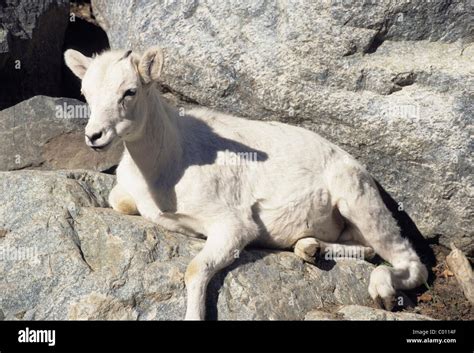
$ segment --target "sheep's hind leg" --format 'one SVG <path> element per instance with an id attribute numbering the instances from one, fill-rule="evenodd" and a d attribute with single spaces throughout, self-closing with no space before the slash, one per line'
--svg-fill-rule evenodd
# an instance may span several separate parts
<path id="1" fill-rule="evenodd" d="M 135 202 L 131 195 L 126 192 L 119 184 L 116 184 L 111 191 L 109 195 L 109 203 L 113 209 L 123 214 L 132 215 L 138 215 L 139 213 Z"/>
<path id="2" fill-rule="evenodd" d="M 350 188 L 341 197 L 337 205 L 342 216 L 358 229 L 363 238 L 363 243 L 372 247 L 378 255 L 389 262 L 392 266 L 381 265 L 375 268 L 371 274 L 369 284 L 369 293 L 377 305 L 389 310 L 394 308 L 396 291 L 414 288 L 422 284 L 427 280 L 428 274 L 427 268 L 420 260 L 411 243 L 406 239 L 401 237 L 399 227 L 389 211 L 385 206 L 376 187 L 373 183 L 363 183 L 359 180 L 353 180 L 352 185 L 363 185 L 356 193 Z M 350 185 L 347 181 L 340 185 Z"/>

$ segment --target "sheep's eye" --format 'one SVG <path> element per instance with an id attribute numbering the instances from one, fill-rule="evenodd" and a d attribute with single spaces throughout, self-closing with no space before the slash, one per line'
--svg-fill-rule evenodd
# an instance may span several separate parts
<path id="1" fill-rule="evenodd" d="M 123 95 L 123 99 L 124 98 L 128 96 L 134 96 L 136 93 L 136 89 L 129 89 L 125 91 Z"/>

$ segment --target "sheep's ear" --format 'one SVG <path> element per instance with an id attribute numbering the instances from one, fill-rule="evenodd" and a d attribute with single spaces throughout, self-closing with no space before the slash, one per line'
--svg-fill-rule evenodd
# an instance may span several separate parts
<path id="1" fill-rule="evenodd" d="M 160 48 L 156 47 L 152 47 L 145 52 L 141 58 L 138 66 L 138 70 L 141 77 L 144 83 L 147 84 L 153 81 L 157 81 L 160 77 L 164 60 L 163 52 Z"/>
<path id="2" fill-rule="evenodd" d="M 71 70 L 78 78 L 82 79 L 90 64 L 92 58 L 84 56 L 84 55 L 77 51 L 72 49 L 68 49 L 64 54 L 65 62 L 66 64 Z"/>

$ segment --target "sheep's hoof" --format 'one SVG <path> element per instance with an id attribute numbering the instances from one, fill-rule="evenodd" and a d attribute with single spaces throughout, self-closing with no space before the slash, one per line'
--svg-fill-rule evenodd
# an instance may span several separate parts
<path id="1" fill-rule="evenodd" d="M 318 241 L 313 238 L 305 238 L 300 240 L 295 244 L 294 251 L 295 255 L 301 258 L 305 261 L 312 264 L 316 264 L 316 255 L 320 249 L 320 245 Z"/>
<path id="2" fill-rule="evenodd" d="M 364 259 L 369 261 L 373 259 L 374 258 L 376 254 L 373 248 L 369 247 L 364 247 Z"/>
<path id="3" fill-rule="evenodd" d="M 377 308 L 382 309 L 389 311 L 393 311 L 393 309 L 395 306 L 396 300 L 394 296 L 386 297 L 387 298 L 382 298 L 379 296 L 377 296 L 374 300 L 375 304 Z"/>
<path id="4" fill-rule="evenodd" d="M 113 209 L 123 214 L 130 215 L 138 215 L 138 211 L 135 204 L 133 200 L 127 199 L 122 199 L 117 202 L 113 207 Z"/>

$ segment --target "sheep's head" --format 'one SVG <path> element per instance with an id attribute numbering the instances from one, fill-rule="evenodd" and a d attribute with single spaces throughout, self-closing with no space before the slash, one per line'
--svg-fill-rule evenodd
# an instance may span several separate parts
<path id="1" fill-rule="evenodd" d="M 125 141 L 132 141 L 140 136 L 145 124 L 144 120 L 146 115 L 136 109 L 140 100 L 146 96 L 146 91 L 150 85 L 159 78 L 163 62 L 163 54 L 159 48 L 153 47 L 148 50 L 141 56 L 131 51 L 108 51 L 92 58 L 84 56 L 80 52 L 70 49 L 65 52 L 65 62 L 75 75 L 82 80 L 81 92 L 85 97 L 89 105 L 91 113 L 85 132 L 86 144 L 95 150 L 105 150 L 115 141 L 119 138 Z"/>

